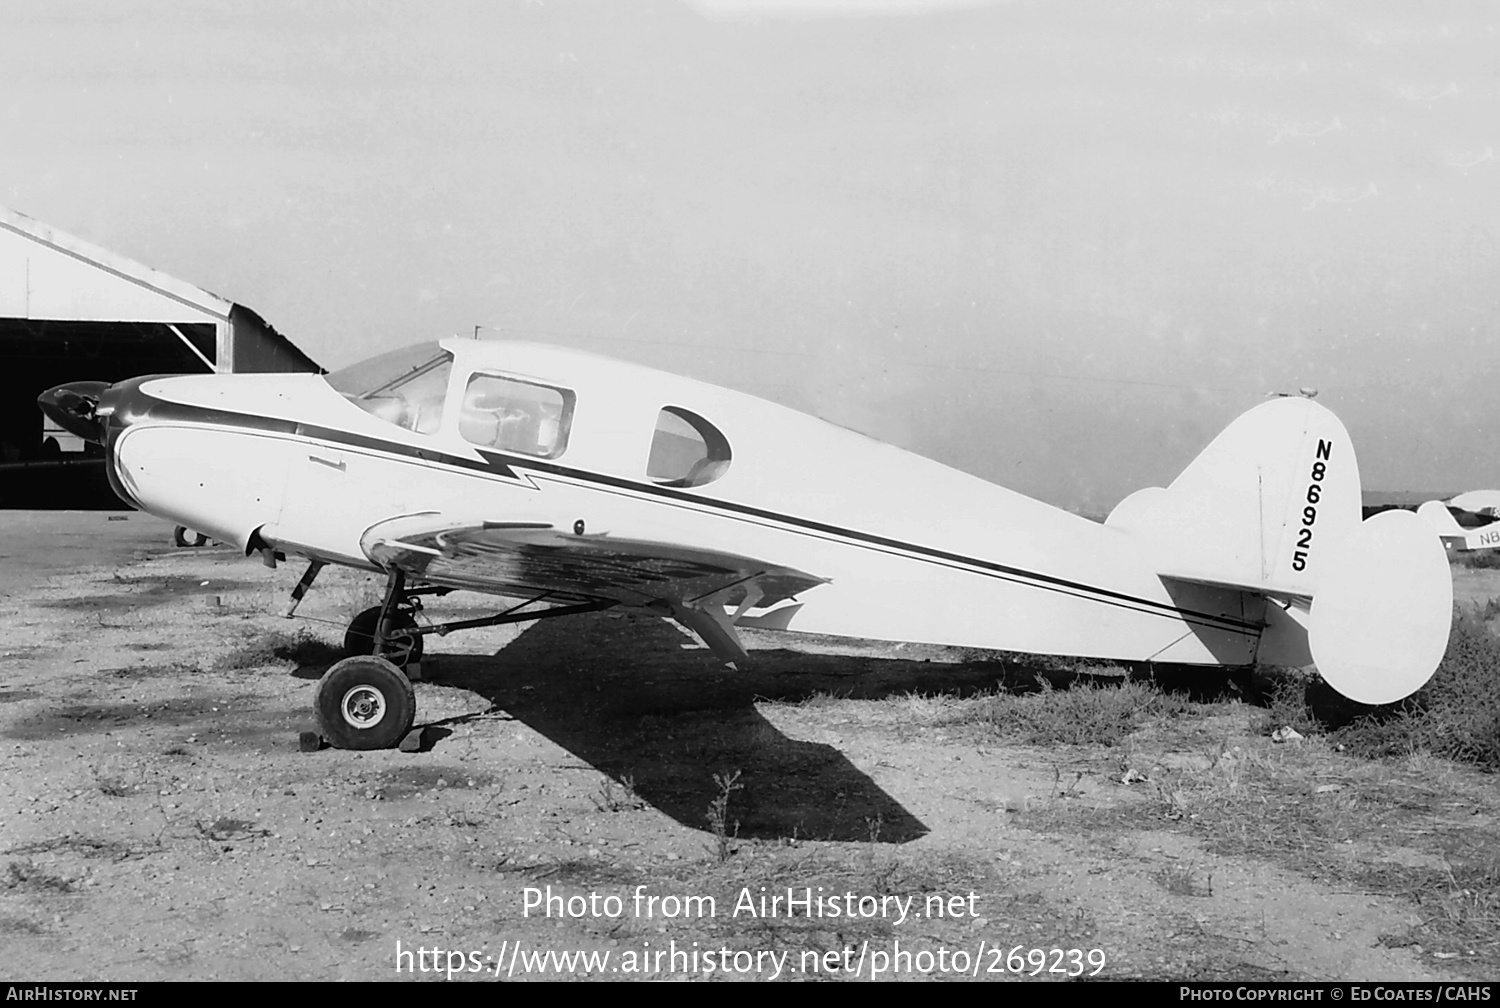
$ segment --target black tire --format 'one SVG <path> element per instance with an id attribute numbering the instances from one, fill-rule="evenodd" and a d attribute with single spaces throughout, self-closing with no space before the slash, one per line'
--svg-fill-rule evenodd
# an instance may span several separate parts
<path id="1" fill-rule="evenodd" d="M 374 653 L 374 639 L 382 607 L 374 606 L 361 612 L 352 619 L 346 631 L 344 646 L 346 654 L 353 656 L 370 655 Z M 393 640 L 388 639 L 383 656 L 402 667 L 420 661 L 423 653 L 423 637 L 418 635 L 403 636 Z M 396 612 L 394 619 L 397 631 L 415 628 L 416 622 L 408 612 Z"/>
<path id="2" fill-rule="evenodd" d="M 319 681 L 314 698 L 314 707 L 321 736 L 333 747 L 350 750 L 376 750 L 395 747 L 410 730 L 414 720 L 416 703 L 412 684 L 399 668 L 383 658 L 375 656 L 358 656 L 344 659 L 332 666 Z"/>
<path id="3" fill-rule="evenodd" d="M 173 536 L 173 544 L 178 547 L 203 547 L 209 543 L 210 539 L 207 535 L 191 531 L 184 526 L 179 525 L 174 527 Z"/>

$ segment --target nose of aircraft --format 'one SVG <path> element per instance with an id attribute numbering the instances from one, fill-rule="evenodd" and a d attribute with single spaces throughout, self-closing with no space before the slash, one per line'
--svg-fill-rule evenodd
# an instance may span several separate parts
<path id="1" fill-rule="evenodd" d="M 104 438 L 103 416 L 99 410 L 100 402 L 111 383 L 99 381 L 78 381 L 60 385 L 46 391 L 38 397 L 38 405 L 46 416 L 68 432 L 89 441 L 103 444 Z"/>

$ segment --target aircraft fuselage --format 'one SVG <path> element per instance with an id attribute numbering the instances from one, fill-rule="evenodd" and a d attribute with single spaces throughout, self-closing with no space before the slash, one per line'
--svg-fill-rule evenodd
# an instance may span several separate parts
<path id="1" fill-rule="evenodd" d="M 1264 599 L 1241 591 L 1164 580 L 1139 542 L 1117 531 L 921 457 L 763 400 L 661 372 L 544 345 L 454 339 L 441 342 L 446 371 L 419 408 L 377 389 L 360 401 L 318 375 L 198 375 L 137 379 L 114 387 L 104 400 L 111 478 L 120 496 L 144 510 L 248 549 L 257 541 L 289 554 L 375 569 L 360 543 L 367 528 L 391 518 L 424 512 L 483 521 L 527 522 L 754 556 L 828 579 L 787 605 L 747 612 L 741 623 L 825 634 L 1119 659 L 1234 665 L 1253 662 L 1265 612 Z"/>

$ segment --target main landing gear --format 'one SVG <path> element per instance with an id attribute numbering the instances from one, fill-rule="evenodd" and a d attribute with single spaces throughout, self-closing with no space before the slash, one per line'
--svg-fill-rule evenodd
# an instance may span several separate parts
<path id="1" fill-rule="evenodd" d="M 416 613 L 420 610 L 420 600 L 414 596 L 401 600 L 395 612 L 391 613 L 384 634 L 379 633 L 386 606 L 370 607 L 356 615 L 349 624 L 344 637 L 344 649 L 350 655 L 380 655 L 399 667 L 408 668 L 420 662 L 423 652 L 422 636 L 413 632 L 417 629 Z"/>
<path id="2" fill-rule="evenodd" d="M 328 670 L 318 683 L 314 697 L 314 708 L 320 734 L 331 745 L 339 749 L 370 750 L 395 747 L 411 729 L 416 709 L 415 693 L 411 681 L 393 663 L 377 655 L 362 655 L 343 659 Z"/>
<path id="3" fill-rule="evenodd" d="M 408 587 L 403 570 L 389 570 L 383 604 L 362 611 L 351 620 L 343 639 L 349 656 L 330 667 L 319 682 L 314 697 L 314 709 L 321 737 L 336 748 L 364 750 L 395 747 L 411 731 L 416 707 L 412 673 L 423 655 L 423 637 L 430 634 L 444 635 L 452 631 L 563 616 L 609 608 L 617 603 L 610 600 L 595 600 L 526 611 L 530 605 L 546 600 L 552 593 L 546 592 L 490 617 L 430 625 L 417 625 L 422 595 L 443 596 L 454 589 L 434 586 Z M 291 616 L 325 563 L 314 560 L 292 593 L 292 603 L 285 615 Z"/>

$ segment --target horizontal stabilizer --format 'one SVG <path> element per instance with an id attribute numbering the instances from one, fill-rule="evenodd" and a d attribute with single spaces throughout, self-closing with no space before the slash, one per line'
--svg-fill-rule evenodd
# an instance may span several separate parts
<path id="1" fill-rule="evenodd" d="M 1453 593 L 1452 578 L 1444 551 L 1425 523 L 1412 512 L 1387 510 L 1361 523 L 1355 534 L 1336 544 L 1325 559 L 1327 564 L 1311 608 L 1308 636 L 1312 656 L 1320 675 L 1340 693 L 1362 704 L 1384 704 L 1401 700 L 1423 686 L 1436 669 L 1446 649 L 1452 617 Z"/>
<path id="2" fill-rule="evenodd" d="M 1331 412 L 1308 399 L 1286 397 L 1263 403 L 1235 420 L 1166 488 L 1145 488 L 1121 502 L 1105 523 L 1136 540 L 1164 579 L 1237 590 L 1266 600 L 1256 660 L 1262 664 L 1303 665 L 1310 659 L 1327 682 L 1348 698 L 1367 704 L 1390 703 L 1410 695 L 1428 681 L 1445 652 L 1451 619 L 1452 581 L 1439 533 L 1468 536 L 1439 503 L 1421 512 L 1387 511 L 1362 522 L 1359 468 L 1346 429 Z"/>

